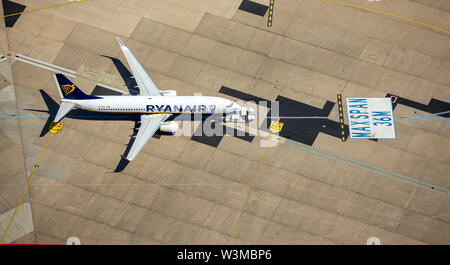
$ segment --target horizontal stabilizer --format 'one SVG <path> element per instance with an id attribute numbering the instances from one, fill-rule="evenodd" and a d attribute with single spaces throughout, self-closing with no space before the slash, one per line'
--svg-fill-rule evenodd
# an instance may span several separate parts
<path id="1" fill-rule="evenodd" d="M 75 104 L 70 102 L 65 102 L 63 101 L 60 106 L 55 118 L 54 122 L 58 122 L 68 113 L 75 107 Z"/>

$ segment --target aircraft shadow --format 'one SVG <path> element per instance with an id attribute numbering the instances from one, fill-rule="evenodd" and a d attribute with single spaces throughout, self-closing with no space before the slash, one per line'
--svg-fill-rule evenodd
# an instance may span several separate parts
<path id="1" fill-rule="evenodd" d="M 134 141 L 140 125 L 140 114 L 136 113 L 118 113 L 110 114 L 112 113 L 93 112 L 81 109 L 73 109 L 63 118 L 66 119 L 92 120 L 101 121 L 133 121 L 134 123 L 133 133 L 121 158 L 114 172 L 120 172 L 124 170 L 130 161 L 122 158 L 127 156 Z M 57 113 L 59 108 L 59 104 L 43 90 L 39 90 L 48 110 L 30 109 L 23 109 L 25 110 L 37 112 L 48 113 L 49 115 L 44 126 L 41 131 L 40 137 L 44 136 L 48 133 L 50 125 Z M 211 114 L 200 115 L 188 114 L 174 114 L 166 121 L 178 120 L 203 121 L 211 116 Z M 159 138 L 164 135 L 173 135 L 170 133 L 158 131 L 152 137 Z"/>
<path id="2" fill-rule="evenodd" d="M 123 158 L 128 154 L 137 134 L 140 123 L 140 114 L 136 113 L 135 114 L 119 113 L 110 114 L 110 113 L 93 112 L 80 109 L 73 109 L 63 118 L 86 120 L 113 121 L 134 121 L 134 130 L 126 149 L 114 172 L 120 172 L 124 170 L 130 161 Z M 135 80 L 132 74 L 122 62 L 118 59 L 110 56 L 102 55 L 103 57 L 111 59 L 122 78 L 125 83 L 125 85 L 129 91 L 130 95 L 139 95 L 139 89 Z M 40 133 L 40 137 L 44 136 L 48 133 L 50 125 L 57 113 L 60 105 L 48 95 L 44 90 L 40 90 L 40 92 L 46 105 L 48 110 L 25 109 L 25 110 L 48 113 L 50 115 Z M 203 121 L 212 116 L 209 114 L 200 115 L 186 114 L 174 114 L 166 121 L 186 119 L 192 121 Z M 159 131 L 152 137 L 159 138 L 164 135 L 173 135 L 170 133 Z"/>
<path id="3" fill-rule="evenodd" d="M 104 55 L 102 55 L 103 57 L 111 59 L 122 78 L 125 83 L 125 86 L 128 88 L 130 95 L 139 95 L 139 89 L 136 82 L 131 73 L 119 59 L 112 57 Z"/>

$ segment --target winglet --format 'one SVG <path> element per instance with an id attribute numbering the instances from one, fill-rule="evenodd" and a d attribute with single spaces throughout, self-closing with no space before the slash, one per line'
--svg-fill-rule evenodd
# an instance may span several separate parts
<path id="1" fill-rule="evenodd" d="M 117 40 L 122 50 L 126 50 L 127 48 L 124 44 L 120 39 L 121 38 L 117 37 Z"/>

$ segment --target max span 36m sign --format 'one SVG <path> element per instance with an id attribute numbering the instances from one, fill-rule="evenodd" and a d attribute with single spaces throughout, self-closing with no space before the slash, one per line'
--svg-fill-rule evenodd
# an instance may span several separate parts
<path id="1" fill-rule="evenodd" d="M 354 139 L 396 139 L 392 105 L 391 98 L 365 98 L 350 97 L 346 98 L 350 137 Z"/>

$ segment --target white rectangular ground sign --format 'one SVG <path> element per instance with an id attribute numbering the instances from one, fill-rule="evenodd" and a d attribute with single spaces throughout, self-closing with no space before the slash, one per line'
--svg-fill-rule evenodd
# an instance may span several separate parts
<path id="1" fill-rule="evenodd" d="M 365 98 L 349 97 L 346 98 L 348 119 L 349 124 L 350 136 L 351 138 L 360 139 L 396 139 L 392 105 L 391 98 Z"/>

